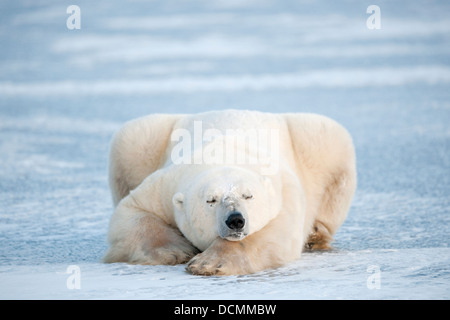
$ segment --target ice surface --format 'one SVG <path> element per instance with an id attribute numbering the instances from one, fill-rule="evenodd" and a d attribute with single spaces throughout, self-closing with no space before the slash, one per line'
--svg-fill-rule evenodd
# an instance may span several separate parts
<path id="1" fill-rule="evenodd" d="M 450 299 L 450 92 L 450 23 L 447 16 L 450 5 L 447 1 L 379 1 L 382 30 L 368 30 L 366 24 L 368 2 L 352 1 L 333 3 L 302 1 L 174 1 L 155 2 L 137 1 L 122 3 L 76 1 L 81 10 L 81 30 L 66 29 L 66 6 L 49 1 L 32 2 L 26 1 L 2 2 L 0 6 L 0 204 L 0 299 Z M 304 253 L 300 260 L 274 270 L 267 270 L 253 275 L 225 277 L 196 277 L 185 272 L 184 266 L 134 266 L 123 264 L 104 265 L 100 260 L 106 248 L 106 233 L 112 208 L 107 182 L 107 154 L 111 135 L 124 122 L 135 117 L 156 112 L 196 112 L 224 108 L 251 109 L 274 112 L 316 112 L 332 117 L 348 128 L 355 141 L 358 166 L 358 188 L 348 218 L 336 235 L 333 251 L 320 253 Z M 68 268 L 72 264 L 80 269 L 80 289 L 70 289 Z"/>

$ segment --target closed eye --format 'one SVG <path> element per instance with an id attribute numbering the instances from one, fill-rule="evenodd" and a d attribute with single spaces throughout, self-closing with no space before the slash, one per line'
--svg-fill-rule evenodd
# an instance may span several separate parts
<path id="1" fill-rule="evenodd" d="M 214 198 L 211 199 L 206 201 L 206 203 L 211 204 L 216 203 L 216 199 Z"/>
<path id="2" fill-rule="evenodd" d="M 242 197 L 246 200 L 252 199 L 253 197 L 253 195 L 249 195 L 243 194 Z"/>

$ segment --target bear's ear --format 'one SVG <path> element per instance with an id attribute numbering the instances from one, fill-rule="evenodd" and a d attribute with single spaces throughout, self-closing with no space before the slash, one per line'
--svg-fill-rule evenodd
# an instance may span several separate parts
<path id="1" fill-rule="evenodd" d="M 263 184 L 266 189 L 267 190 L 271 188 L 272 187 L 271 183 L 271 179 L 269 177 L 265 176 L 262 177 L 263 180 Z"/>
<path id="2" fill-rule="evenodd" d="M 182 193 L 179 192 L 175 194 L 172 199 L 172 202 L 175 207 L 180 210 L 183 208 L 184 196 Z"/>
<path id="3" fill-rule="evenodd" d="M 272 179 L 266 176 L 263 176 L 263 183 L 262 183 L 266 191 L 270 193 L 268 194 L 274 194 L 275 192 L 275 191 Z"/>

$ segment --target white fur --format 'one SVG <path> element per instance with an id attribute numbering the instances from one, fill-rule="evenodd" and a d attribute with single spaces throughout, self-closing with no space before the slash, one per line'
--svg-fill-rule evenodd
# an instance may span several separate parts
<path id="1" fill-rule="evenodd" d="M 243 274 L 274 267 L 299 258 L 306 241 L 310 246 L 327 247 L 332 236 L 345 219 L 356 185 L 355 155 L 351 138 L 344 128 L 326 117 L 310 114 L 274 114 L 251 111 L 225 110 L 192 115 L 152 115 L 129 122 L 116 134 L 112 142 L 110 165 L 110 183 L 116 209 L 111 221 L 109 233 L 110 248 L 104 259 L 107 262 L 123 262 L 147 264 L 171 264 L 189 262 L 188 270 L 195 274 Z M 238 234 L 231 233 L 225 222 L 231 212 L 240 212 L 245 221 L 245 227 Z M 227 157 L 232 150 L 233 157 Z"/>

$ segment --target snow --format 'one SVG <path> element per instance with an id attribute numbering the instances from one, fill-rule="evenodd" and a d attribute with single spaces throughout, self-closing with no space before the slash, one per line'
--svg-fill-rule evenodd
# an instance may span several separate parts
<path id="1" fill-rule="evenodd" d="M 54 299 L 191 299 L 207 300 L 214 299 L 232 300 L 247 299 L 265 300 L 270 299 L 397 299 L 405 298 L 405 288 L 409 288 L 407 299 L 441 299 L 448 294 L 448 283 L 439 279 L 450 275 L 443 270 L 447 267 L 450 250 L 446 248 L 434 248 L 430 249 L 395 249 L 339 251 L 322 254 L 305 254 L 301 260 L 275 270 L 267 270 L 254 275 L 219 277 L 198 277 L 187 274 L 183 265 L 175 266 L 138 266 L 122 264 L 103 265 L 98 263 L 82 263 L 77 265 L 80 269 L 80 289 L 68 289 L 67 281 L 72 274 L 66 264 L 54 264 L 34 266 L 0 266 L 2 276 L 2 287 L 8 288 L 7 292 L 1 292 L 0 299 L 33 299 L 37 298 Z M 367 284 L 368 278 L 371 274 L 369 267 L 375 265 L 381 269 L 379 289 L 369 289 Z M 397 259 L 403 259 L 402 264 L 397 263 Z"/>
<path id="2" fill-rule="evenodd" d="M 0 299 L 450 299 L 450 92 L 450 23 L 447 16 L 450 4 L 445 1 L 377 1 L 381 11 L 381 30 L 368 30 L 366 24 L 368 2 L 352 1 L 333 3 L 302 1 L 179 1 L 119 3 L 76 1 L 81 10 L 81 30 L 66 29 L 66 6 L 49 1 L 32 2 L 24 0 L 0 3 L 0 217 Z M 335 236 L 334 249 L 329 252 L 305 252 L 301 259 L 283 267 L 251 275 L 224 277 L 198 277 L 185 273 L 185 266 L 136 266 L 124 264 L 102 264 L 100 260 L 107 247 L 106 232 L 113 209 L 107 182 L 107 154 L 112 133 L 127 120 L 154 112 L 196 112 L 225 108 L 250 109 L 274 112 L 315 112 L 332 117 L 347 127 L 354 139 L 357 153 L 358 187 L 348 218 Z M 69 265 L 79 269 L 80 288 L 70 289 L 73 276 Z"/>

